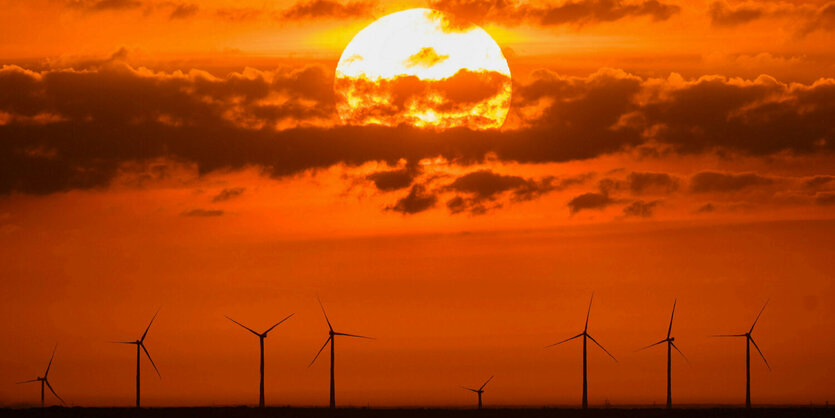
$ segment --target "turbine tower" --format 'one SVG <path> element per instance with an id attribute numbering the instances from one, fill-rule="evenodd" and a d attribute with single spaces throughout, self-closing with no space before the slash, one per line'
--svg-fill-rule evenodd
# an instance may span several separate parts
<path id="1" fill-rule="evenodd" d="M 162 378 L 144 343 L 144 341 L 152 324 L 159 313 L 159 309 L 154 315 L 140 339 L 133 341 L 113 342 L 119 344 L 129 344 L 136 345 L 136 408 L 140 408 L 140 359 L 141 355 L 140 350 L 144 351 L 146 355 L 160 379 Z"/>
<path id="2" fill-rule="evenodd" d="M 746 397 L 745 408 L 751 408 L 750 385 L 750 347 L 752 343 L 761 356 L 769 371 L 771 371 L 770 365 L 759 348 L 751 335 L 758 320 L 768 303 L 768 300 L 766 302 L 756 318 L 750 329 L 745 334 L 735 334 L 713 335 L 713 337 L 746 337 Z"/>
<path id="3" fill-rule="evenodd" d="M 596 344 L 617 363 L 617 359 L 610 353 L 588 333 L 588 326 L 591 306 L 594 294 L 592 294 L 587 314 L 584 330 L 580 333 L 574 336 L 553 344 L 546 346 L 546 348 L 552 347 L 583 336 L 583 380 L 582 403 L 582 409 L 588 409 L 587 372 L 587 340 L 589 339 Z"/>
<path id="4" fill-rule="evenodd" d="M 478 408 L 476 409 L 482 409 L 482 395 L 484 391 L 484 387 L 491 381 L 494 376 L 492 376 L 478 389 L 474 389 L 466 387 L 461 386 L 463 388 L 476 393 L 478 397 Z"/>
<path id="5" fill-rule="evenodd" d="M 676 301 L 674 301 L 667 337 L 660 341 L 642 348 L 637 351 L 641 351 L 659 344 L 667 342 L 667 388 L 666 409 L 672 409 L 671 390 L 671 349 L 674 349 L 679 352 L 684 359 L 689 362 L 687 358 L 674 343 L 675 338 L 671 336 L 671 332 L 676 303 Z"/>
<path id="6" fill-rule="evenodd" d="M 328 344 L 330 343 L 330 356 L 331 360 L 330 365 L 330 391 L 329 408 L 335 408 L 335 395 L 334 372 L 334 367 L 335 353 L 334 344 L 336 336 L 342 336 L 369 339 L 374 339 L 374 338 L 365 336 L 343 333 L 339 332 L 335 332 L 328 318 L 320 299 L 319 303 L 329 328 L 329 336 L 314 358 L 308 366 L 308 367 L 312 366 L 318 357 Z"/>
<path id="7" fill-rule="evenodd" d="M 45 404 L 45 390 L 44 386 L 46 386 L 61 403 L 64 404 L 63 400 L 54 390 L 50 384 L 48 380 L 48 374 L 52 364 L 57 346 L 56 344 L 49 362 L 43 377 L 38 377 L 35 379 L 25 381 L 17 382 L 17 384 L 20 384 L 36 382 L 40 382 L 41 386 L 41 407 L 43 408 Z"/>
<path id="8" fill-rule="evenodd" d="M 258 333 L 242 324 L 227 316 L 224 316 L 231 321 L 258 336 L 260 343 L 260 385 L 259 408 L 265 408 L 264 379 L 264 340 L 269 332 L 282 323 L 294 315 L 292 312 L 291 314 L 274 325 L 262 333 Z"/>

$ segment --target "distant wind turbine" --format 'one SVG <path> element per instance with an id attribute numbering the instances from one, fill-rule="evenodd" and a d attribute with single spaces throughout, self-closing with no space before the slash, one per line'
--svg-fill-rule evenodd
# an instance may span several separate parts
<path id="1" fill-rule="evenodd" d="M 666 405 L 667 409 L 672 409 L 671 392 L 671 348 L 673 348 L 680 353 L 682 357 L 689 362 L 682 352 L 678 348 L 674 343 L 675 338 L 671 336 L 671 332 L 676 304 L 676 301 L 674 301 L 667 337 L 660 341 L 640 349 L 639 351 L 646 349 L 665 342 L 667 343 L 667 392 Z"/>
<path id="2" fill-rule="evenodd" d="M 119 344 L 131 344 L 136 345 L 137 360 L 136 361 L 136 407 L 140 409 L 140 349 L 144 351 L 158 376 L 161 380 L 161 376 L 144 343 L 144 341 L 152 324 L 159 313 L 159 308 L 139 340 L 134 341 L 118 342 L 113 342 Z"/>
<path id="3" fill-rule="evenodd" d="M 494 376 L 492 376 L 478 389 L 474 389 L 462 386 L 462 388 L 469 390 L 476 393 L 478 397 L 478 409 L 482 409 L 482 395 L 484 391 L 484 387 L 491 381 Z"/>
<path id="4" fill-rule="evenodd" d="M 334 365 L 335 355 L 334 344 L 336 336 L 342 336 L 369 339 L 374 339 L 374 338 L 365 336 L 343 333 L 339 332 L 335 332 L 328 318 L 320 299 L 319 303 L 329 328 L 329 336 L 314 358 L 308 366 L 308 367 L 312 366 L 325 347 L 330 343 L 330 359 L 331 357 L 330 366 L 330 393 L 329 408 L 335 408 L 335 395 L 334 372 Z"/>
<path id="5" fill-rule="evenodd" d="M 260 385 L 259 408 L 265 408 L 264 379 L 264 340 L 269 332 L 282 323 L 294 315 L 292 312 L 290 315 L 278 322 L 262 333 L 258 333 L 242 324 L 227 316 L 224 316 L 231 321 L 258 336 L 260 343 Z"/>
<path id="6" fill-rule="evenodd" d="M 751 408 L 750 385 L 750 347 L 752 343 L 765 363 L 769 371 L 771 370 L 770 366 L 766 359 L 751 335 L 758 320 L 768 303 L 767 300 L 763 307 L 757 316 L 749 331 L 743 334 L 735 334 L 713 335 L 713 337 L 746 337 L 746 405 L 745 403 L 746 408 Z"/>
<path id="7" fill-rule="evenodd" d="M 583 336 L 583 380 L 582 403 L 582 409 L 588 409 L 587 384 L 587 339 L 591 339 L 596 344 L 607 354 L 617 362 L 617 359 L 610 353 L 587 332 L 589 320 L 591 304 L 592 304 L 594 294 L 592 294 L 587 314 L 584 330 L 579 334 L 559 342 L 546 346 L 546 348 L 555 346 Z"/>
<path id="8" fill-rule="evenodd" d="M 48 387 L 55 397 L 63 404 L 64 402 L 62 398 L 56 393 L 50 384 L 48 380 L 48 375 L 54 358 L 55 352 L 57 349 L 57 344 L 56 344 L 49 362 L 43 377 L 38 377 L 35 379 L 25 381 L 17 382 L 17 384 L 20 384 L 36 382 L 40 382 L 41 386 L 41 407 L 43 408 L 45 404 L 44 401 L 45 390 L 44 386 Z"/>

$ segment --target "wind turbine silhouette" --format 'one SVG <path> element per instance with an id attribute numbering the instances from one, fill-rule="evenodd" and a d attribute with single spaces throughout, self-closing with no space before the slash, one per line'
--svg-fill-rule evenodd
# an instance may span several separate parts
<path id="1" fill-rule="evenodd" d="M 478 399 L 478 409 L 482 409 L 482 395 L 484 391 L 484 387 L 491 381 L 494 376 L 492 376 L 478 389 L 474 389 L 462 386 L 462 388 L 466 389 L 473 392 L 477 393 Z"/>
<path id="2" fill-rule="evenodd" d="M 671 336 L 671 332 L 673 321 L 676 304 L 677 301 L 674 300 L 674 303 L 667 335 L 665 339 L 640 349 L 637 351 L 641 351 L 665 342 L 667 343 L 667 388 L 666 409 L 672 409 L 671 392 L 671 348 L 675 348 L 675 350 L 679 352 L 684 359 L 689 362 L 687 358 L 674 343 L 675 338 Z"/>
<path id="3" fill-rule="evenodd" d="M 328 318 L 321 300 L 319 300 L 319 303 L 329 328 L 329 336 L 314 358 L 308 366 L 308 367 L 312 366 L 325 347 L 330 343 L 330 356 L 331 360 L 330 365 L 330 393 L 329 408 L 335 408 L 335 396 L 334 373 L 334 365 L 335 355 L 334 344 L 336 336 L 342 336 L 369 339 L 374 339 L 374 338 L 365 336 L 343 333 L 339 332 L 335 332 Z"/>
<path id="4" fill-rule="evenodd" d="M 162 378 L 144 343 L 144 341 L 152 324 L 159 313 L 159 308 L 149 323 L 141 338 L 135 341 L 113 342 L 117 344 L 131 344 L 136 345 L 137 360 L 136 361 L 136 407 L 140 409 L 140 349 L 144 351 L 160 379 Z"/>
<path id="5" fill-rule="evenodd" d="M 733 334 L 713 335 L 712 337 L 746 337 L 746 401 L 745 408 L 751 408 L 750 387 L 750 347 L 752 343 L 762 358 L 769 371 L 771 371 L 770 365 L 767 361 L 751 335 L 756 324 L 768 303 L 767 300 L 763 307 L 757 316 L 749 331 L 743 334 Z"/>
<path id="6" fill-rule="evenodd" d="M 259 408 L 265 408 L 264 381 L 264 340 L 269 332 L 282 323 L 294 315 L 292 312 L 290 315 L 278 322 L 262 333 L 258 333 L 242 324 L 229 317 L 224 315 L 228 319 L 259 337 L 260 345 L 260 385 Z"/>
<path id="7" fill-rule="evenodd" d="M 38 377 L 35 379 L 25 381 L 17 382 L 17 384 L 22 384 L 36 382 L 40 382 L 41 386 L 41 407 L 44 408 L 44 397 L 45 393 L 44 386 L 48 387 L 55 397 L 59 399 L 63 405 L 64 403 L 63 399 L 54 391 L 48 380 L 48 374 L 52 364 L 57 346 L 56 344 L 49 362 L 43 377 Z"/>
<path id="8" fill-rule="evenodd" d="M 582 404 L 583 409 L 588 409 L 587 386 L 587 339 L 591 339 L 596 344 L 617 363 L 617 359 L 610 353 L 587 332 L 591 306 L 594 294 L 592 294 L 587 314 L 584 330 L 579 334 L 556 343 L 546 346 L 546 348 L 552 347 L 583 336 L 583 381 Z"/>

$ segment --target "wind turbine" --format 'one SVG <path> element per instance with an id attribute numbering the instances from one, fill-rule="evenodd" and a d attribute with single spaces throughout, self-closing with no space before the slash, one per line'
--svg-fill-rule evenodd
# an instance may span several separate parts
<path id="1" fill-rule="evenodd" d="M 137 360 L 136 361 L 136 407 L 140 409 L 140 349 L 144 351 L 160 379 L 161 379 L 161 376 L 147 349 L 144 344 L 144 341 L 153 322 L 159 313 L 159 308 L 139 340 L 134 341 L 114 342 L 118 344 L 131 344 L 136 345 Z"/>
<path id="2" fill-rule="evenodd" d="M 583 409 L 588 409 L 587 386 L 587 339 L 591 339 L 596 344 L 607 354 L 617 362 L 617 359 L 610 353 L 587 332 L 591 306 L 594 294 L 592 294 L 587 314 L 584 330 L 579 334 L 559 342 L 546 346 L 546 348 L 558 345 L 583 336 L 583 381 L 582 404 Z"/>
<path id="3" fill-rule="evenodd" d="M 59 399 L 63 405 L 64 402 L 63 399 L 56 393 L 50 384 L 48 380 L 48 374 L 52 363 L 54 358 L 55 352 L 57 349 L 57 344 L 56 344 L 49 362 L 43 377 L 38 377 L 35 379 L 25 381 L 17 382 L 17 384 L 31 383 L 34 382 L 40 382 L 41 386 L 41 407 L 44 408 L 44 394 L 45 396 L 44 386 L 48 387 L 55 397 Z"/>
<path id="4" fill-rule="evenodd" d="M 369 339 L 374 339 L 374 338 L 365 336 L 343 333 L 339 332 L 335 332 L 328 318 L 320 299 L 319 303 L 329 328 L 329 337 L 317 353 L 317 354 L 308 366 L 308 367 L 312 366 L 325 347 L 330 343 L 330 356 L 331 360 L 330 365 L 330 393 L 329 408 L 335 408 L 335 397 L 334 374 L 334 363 L 335 355 L 334 344 L 336 336 L 342 336 Z"/>
<path id="5" fill-rule="evenodd" d="M 685 360 L 689 361 L 674 343 L 675 338 L 671 336 L 671 332 L 676 303 L 676 301 L 674 301 L 667 337 L 660 341 L 640 349 L 639 351 L 646 349 L 665 342 L 667 343 L 667 388 L 666 409 L 672 409 L 671 392 L 671 349 L 673 348 L 680 353 Z"/>
<path id="6" fill-rule="evenodd" d="M 269 332 L 282 323 L 294 315 L 294 312 L 262 333 L 258 333 L 242 324 L 227 316 L 224 316 L 231 321 L 258 336 L 260 343 L 260 386 L 259 407 L 264 409 L 265 405 L 264 384 L 264 340 Z"/>
<path id="7" fill-rule="evenodd" d="M 743 334 L 735 334 L 713 335 L 713 337 L 746 337 L 746 405 L 745 403 L 746 408 L 751 408 L 750 387 L 750 347 L 752 343 L 765 363 L 769 371 L 771 371 L 770 365 L 767 361 L 751 335 L 758 320 L 768 303 L 767 300 L 763 307 L 757 316 L 749 331 Z"/>
<path id="8" fill-rule="evenodd" d="M 492 376 L 478 389 L 474 389 L 462 386 L 462 388 L 469 390 L 473 392 L 477 393 L 478 399 L 478 409 L 482 409 L 482 395 L 484 391 L 484 387 L 491 381 L 494 376 Z"/>

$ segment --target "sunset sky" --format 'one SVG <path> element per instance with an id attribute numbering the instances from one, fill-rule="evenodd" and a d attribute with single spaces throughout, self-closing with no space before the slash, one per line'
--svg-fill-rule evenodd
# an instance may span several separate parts
<path id="1" fill-rule="evenodd" d="M 157 309 L 162 308 L 146 342 L 163 379 L 142 359 L 144 406 L 258 404 L 258 339 L 225 319 L 224 314 L 260 331 L 295 312 L 265 340 L 267 405 L 328 405 L 328 361 L 306 367 L 328 335 L 316 298 L 320 296 L 337 331 L 369 335 L 377 340 L 338 340 L 336 352 L 336 404 L 362 406 L 471 406 L 476 397 L 459 386 L 477 386 L 494 374 L 483 401 L 490 405 L 577 405 L 581 389 L 581 342 L 542 348 L 581 332 L 591 292 L 595 292 L 589 332 L 620 360 L 617 364 L 596 348 L 589 348 L 589 400 L 591 405 L 664 403 L 666 355 L 662 347 L 635 351 L 664 337 L 674 299 L 678 300 L 673 336 L 691 363 L 673 357 L 673 402 L 742 404 L 745 390 L 745 342 L 707 337 L 747 331 L 766 299 L 770 301 L 753 334 L 773 369 L 752 353 L 752 396 L 754 404 L 803 404 L 835 401 L 835 131 L 835 1 L 751 0 L 391 0 L 0 0 L 0 350 L 0 406 L 35 405 L 39 387 L 14 383 L 42 375 L 56 341 L 58 346 L 49 381 L 70 406 L 130 406 L 134 400 L 135 349 L 108 342 L 137 339 Z M 433 9 L 415 31 L 398 20 L 376 26 L 404 30 L 401 37 L 357 34 L 380 18 L 415 7 Z"/>

